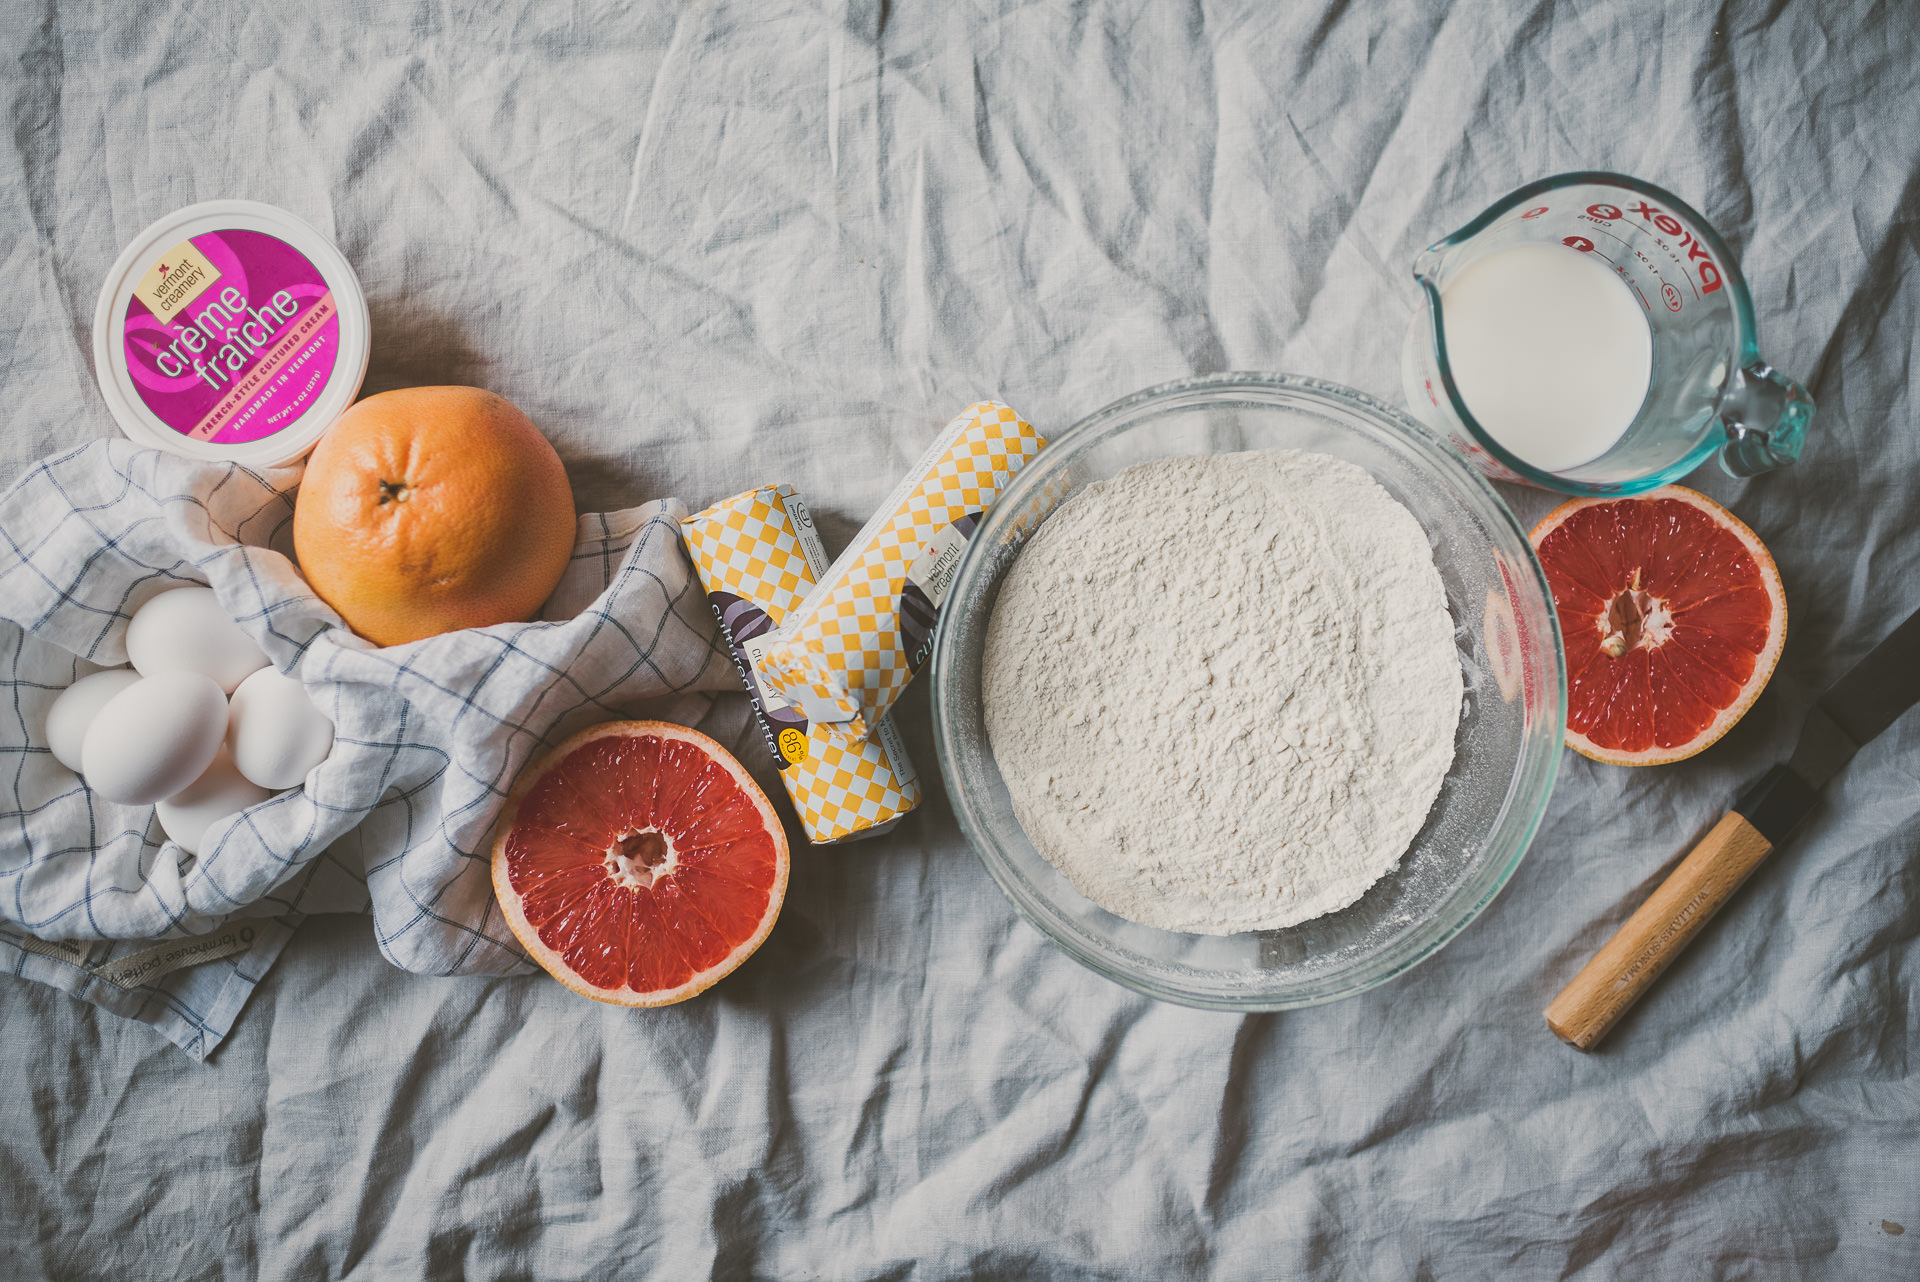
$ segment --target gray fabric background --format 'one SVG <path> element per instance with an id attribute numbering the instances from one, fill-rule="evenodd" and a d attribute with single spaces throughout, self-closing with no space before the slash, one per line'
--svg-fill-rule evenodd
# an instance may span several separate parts
<path id="1" fill-rule="evenodd" d="M 0 460 L 8 477 L 55 447 L 113 431 L 92 381 L 89 329 L 98 284 L 120 247 L 154 217 L 196 199 L 242 195 L 286 205 L 334 236 L 368 288 L 376 343 L 367 391 L 431 381 L 480 383 L 517 401 L 555 438 L 586 511 L 672 495 L 697 505 L 768 479 L 797 485 L 837 550 L 940 422 L 985 393 L 1056 429 L 1138 386 L 1194 371 L 1279 368 L 1395 396 L 1413 252 L 1524 180 L 1576 167 L 1621 168 L 1677 190 L 1742 253 L 1769 359 L 1808 380 L 1822 408 L 1801 466 L 1745 485 L 1699 473 L 1775 550 L 1793 608 L 1789 645 L 1767 695 L 1723 743 L 1683 765 L 1630 773 L 1570 757 L 1535 848 L 1495 905 L 1441 954 L 1400 980 L 1335 1007 L 1245 1019 L 1151 1003 L 1082 971 L 1018 919 L 960 840 L 938 786 L 919 816 L 879 843 L 797 857 L 785 915 L 762 952 L 710 995 L 655 1014 L 597 1008 L 541 978 L 434 980 L 383 963 L 364 917 L 308 921 L 213 1058 L 198 1066 L 152 1032 L 32 984 L 0 982 L 0 1222 L 8 1277 L 1296 1277 L 1920 1277 L 1919 714 L 1856 758 L 1791 848 L 1773 859 L 1599 1056 L 1579 1057 L 1547 1034 L 1539 1010 L 1743 782 L 1786 752 L 1806 703 L 1920 600 L 1914 322 L 1920 314 L 1920 24 L 1911 5 L 1518 5 L 1124 5 L 523 3 L 5 4 L 0 43 L 10 133 L 0 147 Z M 921 770 L 934 773 L 922 688 L 901 716 Z M 1523 519 L 1548 501 L 1513 491 Z"/>

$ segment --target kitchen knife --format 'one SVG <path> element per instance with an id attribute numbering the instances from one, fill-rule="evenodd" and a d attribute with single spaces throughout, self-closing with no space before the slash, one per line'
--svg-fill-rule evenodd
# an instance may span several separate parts
<path id="1" fill-rule="evenodd" d="M 1546 1009 L 1547 1024 L 1556 1035 L 1583 1051 L 1592 1049 L 1742 884 L 1767 854 L 1784 842 L 1814 805 L 1820 792 L 1862 746 L 1886 728 L 1920 698 L 1920 611 L 1915 611 L 1814 703 L 1792 756 L 1757 780 Z"/>

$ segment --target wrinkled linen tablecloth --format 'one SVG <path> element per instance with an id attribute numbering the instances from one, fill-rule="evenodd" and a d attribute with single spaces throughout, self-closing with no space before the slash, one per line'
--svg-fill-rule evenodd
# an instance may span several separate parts
<path id="1" fill-rule="evenodd" d="M 1741 253 L 1768 359 L 1808 381 L 1821 410 L 1799 467 L 1743 484 L 1707 469 L 1692 480 L 1746 518 L 1777 555 L 1793 611 L 1787 651 L 1767 693 L 1727 739 L 1687 764 L 1625 772 L 1569 755 L 1537 842 L 1500 899 L 1440 955 L 1372 993 L 1323 1009 L 1243 1017 L 1148 1002 L 1079 968 L 1019 919 L 963 844 L 939 787 L 921 688 L 899 716 L 932 797 L 901 830 L 854 848 L 798 852 L 785 914 L 758 956 L 701 1000 L 642 1014 L 587 1004 L 541 977 L 421 978 L 387 964 L 365 915 L 309 917 L 203 1063 L 139 1025 L 25 978 L 0 980 L 0 1231 L 8 1276 L 1101 1278 L 1920 1277 L 1919 716 L 1908 716 L 1855 758 L 1790 847 L 1776 855 L 1598 1055 L 1580 1057 L 1547 1035 L 1539 1010 L 1747 780 L 1786 753 L 1809 701 L 1920 601 L 1920 461 L 1914 325 L 1920 314 L 1920 24 L 1900 6 L 1257 5 L 453 4 L 173 4 L 15 4 L 0 19 L 12 132 L 0 147 L 1 479 L 112 428 L 90 374 L 93 299 L 114 256 L 151 219 L 194 200 L 240 195 L 287 206 L 336 239 L 368 289 L 375 339 L 367 391 L 431 382 L 478 383 L 518 402 L 556 441 L 585 512 L 675 497 L 695 507 L 762 481 L 793 482 L 836 551 L 953 411 L 993 394 L 1048 430 L 1159 379 L 1235 367 L 1311 373 L 1395 399 L 1413 253 L 1524 180 L 1578 167 L 1626 170 L 1687 196 Z M 715 707 L 753 750 L 739 695 Z M 1552 499 L 1506 491 L 1524 521 Z"/>

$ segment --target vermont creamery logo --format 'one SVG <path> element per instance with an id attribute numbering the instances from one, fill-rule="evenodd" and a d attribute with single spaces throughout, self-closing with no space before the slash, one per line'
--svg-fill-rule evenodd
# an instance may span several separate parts
<path id="1" fill-rule="evenodd" d="M 219 279 L 219 274 L 189 239 L 174 246 L 143 275 L 133 292 L 162 323 L 168 323 Z"/>

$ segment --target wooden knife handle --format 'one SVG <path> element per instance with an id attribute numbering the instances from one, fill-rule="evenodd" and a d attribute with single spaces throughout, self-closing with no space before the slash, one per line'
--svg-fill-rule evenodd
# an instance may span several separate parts
<path id="1" fill-rule="evenodd" d="M 1552 1002 L 1544 1014 L 1553 1033 L 1583 1052 L 1592 1049 L 1734 893 L 1772 849 L 1771 843 L 1738 812 L 1729 811 Z"/>

